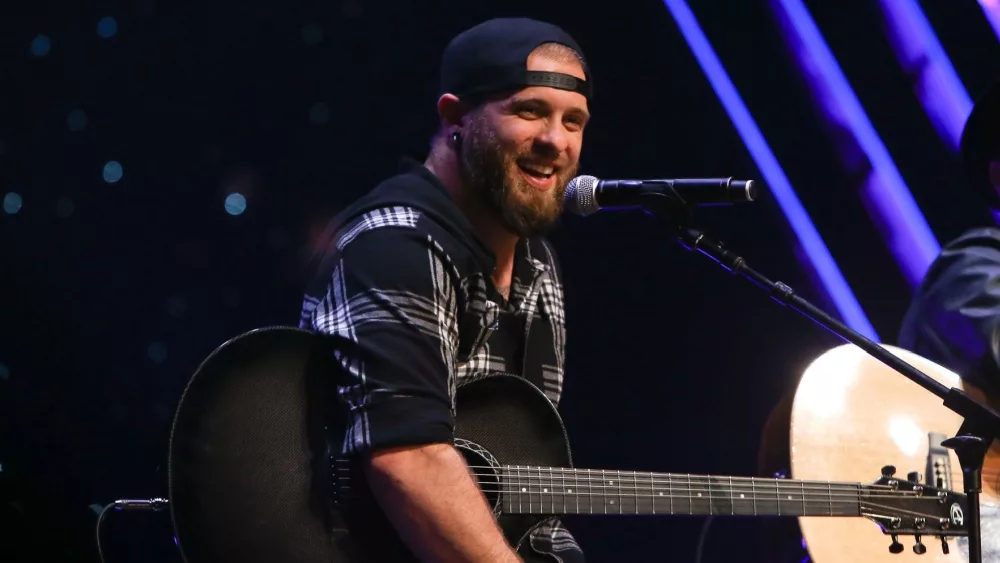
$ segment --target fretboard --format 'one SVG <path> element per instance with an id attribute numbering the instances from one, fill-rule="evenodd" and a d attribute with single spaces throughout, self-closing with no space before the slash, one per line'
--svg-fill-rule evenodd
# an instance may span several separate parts
<path id="1" fill-rule="evenodd" d="M 500 485 L 503 511 L 513 514 L 647 514 L 821 516 L 859 516 L 861 512 L 862 491 L 858 484 L 805 481 L 780 479 L 712 476 L 608 470 L 571 469 L 522 466 L 505 466 Z"/>

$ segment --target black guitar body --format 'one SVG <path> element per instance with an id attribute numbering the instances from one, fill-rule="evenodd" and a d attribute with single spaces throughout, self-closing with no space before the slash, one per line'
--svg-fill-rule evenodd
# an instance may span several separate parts
<path id="1" fill-rule="evenodd" d="M 170 510 L 178 546 L 187 563 L 241 562 L 334 563 L 415 561 L 366 489 L 361 469 L 350 461 L 336 460 L 343 431 L 341 408 L 334 398 L 334 382 L 340 368 L 333 357 L 333 340 L 299 329 L 279 327 L 251 331 L 222 344 L 196 370 L 179 402 L 170 437 L 169 470 Z M 541 391 L 522 378 L 499 374 L 465 383 L 457 389 L 455 442 L 479 475 L 487 471 L 483 468 L 513 465 L 572 467 L 566 432 L 559 414 Z M 529 561 L 547 561 L 533 552 L 527 535 L 548 516 L 500 514 L 497 495 L 487 494 L 507 539 Z M 479 479 L 485 491 L 495 490 L 488 475 Z"/>

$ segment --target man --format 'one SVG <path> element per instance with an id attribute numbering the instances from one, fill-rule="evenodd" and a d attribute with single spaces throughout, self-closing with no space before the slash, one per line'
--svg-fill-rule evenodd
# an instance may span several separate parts
<path id="1" fill-rule="evenodd" d="M 904 318 L 898 342 L 899 346 L 914 352 L 951 370 L 995 397 L 1000 397 L 1000 230 L 995 225 L 970 229 L 946 245 L 929 269 Z M 966 123 L 961 140 L 961 150 L 967 175 L 972 187 L 982 196 L 996 219 L 1000 221 L 1000 82 L 996 82 L 976 104 Z M 985 497 L 980 507 L 981 521 L 982 557 L 984 562 L 1000 562 L 1000 508 Z M 967 543 L 963 537 L 957 543 L 967 555 Z"/>
<path id="2" fill-rule="evenodd" d="M 333 220 L 338 229 L 315 281 L 305 296 L 301 326 L 350 341 L 352 350 L 339 358 L 351 377 L 338 384 L 338 392 L 352 414 L 343 444 L 344 453 L 363 457 L 372 492 L 408 547 L 424 561 L 521 561 L 517 553 L 505 541 L 461 455 L 452 447 L 455 388 L 464 379 L 493 371 L 525 376 L 557 404 L 563 388 L 564 322 L 561 275 L 553 249 L 541 236 L 559 220 L 566 185 L 577 173 L 591 87 L 589 69 L 575 40 L 554 25 L 521 18 L 489 20 L 454 37 L 443 54 L 437 111 L 440 125 L 424 163 L 405 161 L 401 173 L 383 182 Z M 520 550 L 525 560 L 583 562 L 583 555 L 570 533 L 554 518 L 532 535 L 529 548 Z"/>
<path id="3" fill-rule="evenodd" d="M 897 344 L 954 371 L 972 383 L 994 393 L 1000 393 L 1000 230 L 995 225 L 971 229 L 946 245 L 937 259 L 932 263 L 904 318 Z M 978 101 L 967 121 L 960 144 L 967 175 L 973 188 L 982 195 L 996 217 L 1000 219 L 1000 81 Z"/>

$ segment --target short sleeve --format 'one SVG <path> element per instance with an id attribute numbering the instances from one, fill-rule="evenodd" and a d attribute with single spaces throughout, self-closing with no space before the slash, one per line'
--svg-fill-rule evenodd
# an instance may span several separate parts
<path id="1" fill-rule="evenodd" d="M 1000 239 L 990 230 L 982 229 L 967 234 L 946 246 L 930 268 L 904 320 L 899 340 L 901 346 L 955 371 L 963 377 L 977 384 L 1000 389 Z"/>
<path id="2" fill-rule="evenodd" d="M 338 374 L 337 391 L 349 414 L 349 422 L 344 441 L 344 453 L 351 453 L 407 445 L 452 442 L 454 423 L 452 405 L 456 349 L 458 340 L 456 275 L 443 249 L 415 227 L 384 227 L 367 231 L 353 238 L 341 251 L 325 290 L 309 316 L 308 323 L 313 331 L 338 337 L 348 345 L 335 353 L 343 370 Z"/>

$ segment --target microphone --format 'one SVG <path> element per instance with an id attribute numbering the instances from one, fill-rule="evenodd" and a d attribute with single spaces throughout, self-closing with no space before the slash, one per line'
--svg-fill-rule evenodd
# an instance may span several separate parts
<path id="1" fill-rule="evenodd" d="M 674 198 L 679 204 L 699 207 L 727 205 L 754 201 L 757 194 L 756 186 L 753 180 L 735 180 L 731 178 L 628 180 L 600 180 L 594 176 L 582 175 L 572 179 L 567 186 L 565 194 L 566 209 L 577 215 L 586 216 L 603 209 L 617 210 L 641 208 L 644 195 L 658 194 Z"/>

